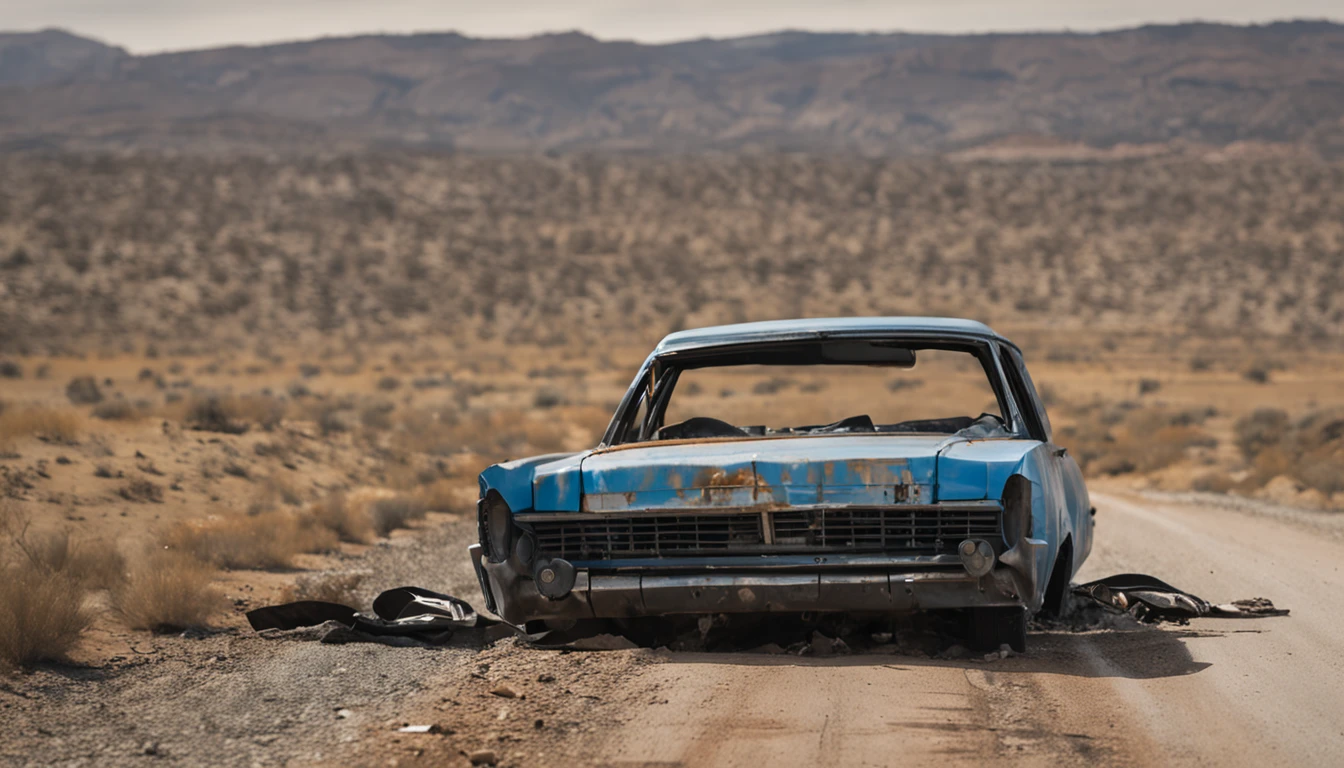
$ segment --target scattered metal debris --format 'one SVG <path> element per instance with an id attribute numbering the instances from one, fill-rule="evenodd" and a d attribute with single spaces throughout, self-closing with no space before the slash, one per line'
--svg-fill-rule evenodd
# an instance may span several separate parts
<path id="1" fill-rule="evenodd" d="M 1288 615 L 1288 609 L 1277 609 L 1269 599 L 1257 597 L 1225 604 L 1214 604 L 1148 575 L 1138 574 L 1120 574 L 1073 587 L 1073 594 L 1088 598 L 1116 613 L 1129 613 L 1141 622 L 1156 623 L 1167 621 L 1186 623 L 1191 619 L 1204 617 L 1253 618 Z"/>
<path id="2" fill-rule="evenodd" d="M 301 601 L 255 609 L 245 614 L 253 629 L 259 632 L 271 630 L 286 631 L 332 624 L 331 629 L 320 636 L 323 642 L 371 641 L 398 644 L 396 640 L 408 640 L 414 643 L 440 644 L 448 642 L 454 635 L 468 629 L 483 637 L 488 630 L 501 626 L 498 622 L 479 616 L 470 604 L 454 597 L 415 587 L 400 587 L 380 593 L 373 603 L 373 616 L 341 604 L 318 601 Z"/>

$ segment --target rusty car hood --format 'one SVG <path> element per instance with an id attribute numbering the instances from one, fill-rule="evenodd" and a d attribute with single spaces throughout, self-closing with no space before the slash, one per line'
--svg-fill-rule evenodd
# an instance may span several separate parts
<path id="1" fill-rule="evenodd" d="M 870 504 L 927 503 L 934 499 L 938 453 L 959 438 L 946 435 L 864 434 L 650 443 L 594 452 L 582 458 L 579 467 L 583 511 L 597 512 L 647 508 L 710 507 L 772 507 L 802 504 Z"/>

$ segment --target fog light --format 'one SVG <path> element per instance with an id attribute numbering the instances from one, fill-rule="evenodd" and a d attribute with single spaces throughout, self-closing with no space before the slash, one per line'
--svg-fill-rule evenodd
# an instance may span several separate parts
<path id="1" fill-rule="evenodd" d="M 554 600 L 563 598 L 571 592 L 576 580 L 576 570 L 571 563 L 563 559 L 556 558 L 549 560 L 542 560 L 535 564 L 533 574 L 538 592 L 548 598 Z"/>
<path id="2" fill-rule="evenodd" d="M 978 578 L 987 574 L 992 570 L 996 558 L 991 545 L 985 540 L 968 539 L 961 542 L 958 547 L 958 553 L 964 567 L 969 575 Z"/>

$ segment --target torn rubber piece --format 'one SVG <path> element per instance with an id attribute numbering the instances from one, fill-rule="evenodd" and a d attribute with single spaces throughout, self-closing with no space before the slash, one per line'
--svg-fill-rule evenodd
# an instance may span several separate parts
<path id="1" fill-rule="evenodd" d="M 355 633 L 342 640 L 358 639 L 361 634 L 375 639 L 382 637 L 405 637 L 431 644 L 443 644 L 456 632 L 463 630 L 482 630 L 495 626 L 498 622 L 480 617 L 468 603 L 457 598 L 415 587 L 399 587 L 382 593 L 374 600 L 372 616 L 341 604 L 317 601 L 302 601 L 250 610 L 246 615 L 254 630 L 291 630 L 333 622 L 338 623 Z"/>
<path id="2" fill-rule="evenodd" d="M 1118 613 L 1130 613 L 1138 620 L 1149 623 L 1168 621 L 1184 623 L 1192 619 L 1204 617 L 1251 618 L 1288 615 L 1288 609 L 1277 609 L 1269 599 L 1255 598 L 1216 605 L 1153 577 L 1141 574 L 1120 574 L 1073 587 L 1072 594 L 1091 599 L 1106 608 Z"/>

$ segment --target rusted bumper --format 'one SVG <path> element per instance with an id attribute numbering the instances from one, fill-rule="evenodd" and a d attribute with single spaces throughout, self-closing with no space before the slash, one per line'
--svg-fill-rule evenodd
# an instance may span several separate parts
<path id="1" fill-rule="evenodd" d="M 579 568 L 572 591 L 558 600 L 541 595 L 530 575 L 522 573 L 512 559 L 501 563 L 486 562 L 478 545 L 470 551 L 489 609 L 511 624 L 520 625 L 527 621 L 633 617 L 684 614 L 799 612 L 858 612 L 907 613 L 929 609 L 1020 606 L 1035 611 L 1041 606 L 1037 585 L 1045 583 L 1045 574 L 1029 573 L 1001 564 L 984 577 L 973 577 L 960 566 L 913 557 L 908 565 L 893 557 L 885 567 L 835 567 L 804 569 L 741 568 L 689 573 L 670 571 L 665 568 L 606 570 Z"/>

